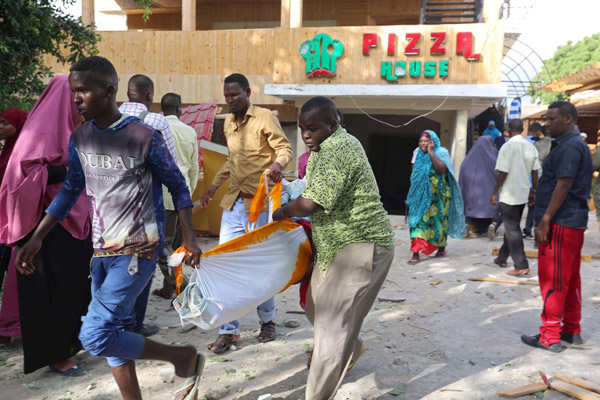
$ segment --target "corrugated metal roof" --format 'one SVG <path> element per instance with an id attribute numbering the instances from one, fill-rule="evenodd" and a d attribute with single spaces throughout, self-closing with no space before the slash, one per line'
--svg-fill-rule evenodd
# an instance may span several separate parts
<path id="1" fill-rule="evenodd" d="M 202 103 L 197 105 L 189 106 L 183 109 L 180 119 L 181 121 L 195 129 L 197 135 L 199 148 L 198 151 L 200 168 L 202 165 L 202 150 L 200 147 L 200 141 L 205 140 L 210 141 L 212 134 L 212 127 L 217 108 L 218 100 L 215 99 L 212 103 Z"/>

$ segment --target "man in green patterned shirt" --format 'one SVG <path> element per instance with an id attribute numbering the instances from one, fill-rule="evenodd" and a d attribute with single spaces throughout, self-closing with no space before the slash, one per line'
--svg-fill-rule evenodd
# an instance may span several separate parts
<path id="1" fill-rule="evenodd" d="M 305 103 L 300 112 L 299 123 L 303 140 L 311 152 L 307 168 L 307 185 L 301 196 L 273 213 L 273 220 L 280 220 L 293 216 L 300 217 L 311 216 L 314 242 L 317 250 L 317 261 L 312 276 L 306 303 L 306 314 L 314 327 L 314 347 L 305 398 L 310 400 L 333 399 L 345 374 L 364 350 L 362 342 L 358 337 L 363 321 L 370 309 L 386 277 L 394 255 L 393 233 L 387 214 L 382 205 L 376 181 L 365 153 L 359 141 L 339 125 L 337 109 L 328 98 L 316 97 Z"/>

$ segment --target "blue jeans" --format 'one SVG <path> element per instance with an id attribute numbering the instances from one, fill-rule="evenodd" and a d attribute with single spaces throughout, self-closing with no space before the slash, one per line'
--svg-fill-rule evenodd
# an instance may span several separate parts
<path id="1" fill-rule="evenodd" d="M 154 275 L 153 273 L 148 282 L 137 299 L 134 307 L 135 317 L 135 325 L 133 329 L 135 332 L 143 327 L 149 296 Z"/>
<path id="2" fill-rule="evenodd" d="M 246 225 L 248 221 L 249 215 L 244 209 L 244 199 L 238 198 L 235 202 L 231 210 L 223 209 L 219 241 L 219 245 L 246 233 Z M 276 310 L 274 296 L 257 307 L 258 317 L 264 322 L 270 322 L 276 318 Z M 238 319 L 220 326 L 219 334 L 229 334 L 240 335 L 239 323 Z M 261 212 L 257 221 L 255 229 L 268 223 L 268 212 Z"/>
<path id="3" fill-rule="evenodd" d="M 523 233 L 528 236 L 532 235 L 533 231 L 534 223 L 534 216 L 535 206 L 533 205 L 528 207 L 528 212 L 527 214 L 525 228 L 523 229 Z"/>
<path id="4" fill-rule="evenodd" d="M 92 299 L 89 305 L 87 314 L 82 319 L 82 325 L 79 337 L 83 347 L 93 355 L 106 357 L 109 365 L 113 367 L 120 366 L 131 360 L 137 359 L 141 353 L 145 344 L 145 338 L 132 332 L 135 325 L 135 316 L 134 305 L 154 273 L 157 258 L 149 259 L 140 258 L 129 255 L 117 255 L 119 256 L 95 257 L 91 261 Z"/>

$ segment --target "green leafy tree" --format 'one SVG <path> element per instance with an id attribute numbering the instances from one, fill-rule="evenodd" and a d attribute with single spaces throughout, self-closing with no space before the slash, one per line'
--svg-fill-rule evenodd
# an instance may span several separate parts
<path id="1" fill-rule="evenodd" d="M 546 81 L 555 80 L 584 68 L 600 61 L 600 32 L 586 38 L 574 44 L 569 40 L 565 46 L 559 46 L 551 59 L 544 61 L 551 75 L 550 77 L 544 70 L 534 77 L 533 81 Z M 567 97 L 564 92 L 549 92 L 537 89 L 530 85 L 529 94 L 532 96 L 534 101 L 538 101 L 544 104 L 548 104 L 560 100 L 565 100 Z"/>
<path id="2" fill-rule="evenodd" d="M 80 20 L 65 13 L 59 5 L 71 5 L 75 0 L 52 1 L 48 0 L 0 0 L 0 110 L 13 107 L 30 109 L 45 86 L 44 82 L 53 75 L 44 61 L 46 56 L 50 56 L 62 63 L 73 63 L 81 57 L 96 54 L 96 47 L 99 37 L 95 33 L 92 26 L 83 26 Z"/>
<path id="3" fill-rule="evenodd" d="M 152 5 L 153 1 L 151 0 L 135 0 L 138 5 L 144 10 L 144 14 L 142 16 L 143 21 L 147 21 L 152 13 Z"/>

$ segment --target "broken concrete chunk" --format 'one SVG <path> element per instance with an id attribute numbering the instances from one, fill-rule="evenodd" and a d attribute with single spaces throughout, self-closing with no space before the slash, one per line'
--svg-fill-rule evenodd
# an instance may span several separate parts
<path id="1" fill-rule="evenodd" d="M 297 319 L 290 319 L 285 321 L 284 326 L 290 328 L 296 328 L 300 326 L 299 320 Z"/>

